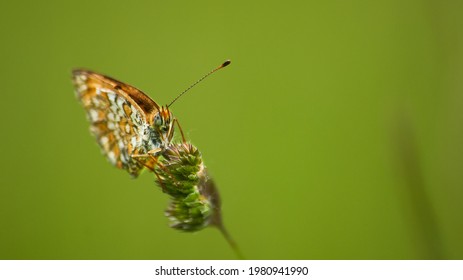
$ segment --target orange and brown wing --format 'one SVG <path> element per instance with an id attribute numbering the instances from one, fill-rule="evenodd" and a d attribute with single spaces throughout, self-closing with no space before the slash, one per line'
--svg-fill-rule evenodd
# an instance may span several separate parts
<path id="1" fill-rule="evenodd" d="M 149 136 L 149 127 L 152 122 L 152 116 L 159 110 L 159 106 L 150 98 L 138 89 L 109 77 L 86 70 L 82 70 L 78 69 L 73 71 L 73 80 L 78 98 L 84 107 L 91 125 L 90 129 L 108 160 L 115 166 L 121 169 L 127 170 L 132 176 L 136 177 L 144 167 L 138 160 L 131 157 L 134 154 L 143 154 L 147 152 L 146 141 Z"/>

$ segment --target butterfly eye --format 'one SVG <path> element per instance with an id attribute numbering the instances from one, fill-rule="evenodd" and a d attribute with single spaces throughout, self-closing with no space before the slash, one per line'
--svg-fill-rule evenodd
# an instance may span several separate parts
<path id="1" fill-rule="evenodd" d="M 162 120 L 159 114 L 156 114 L 154 118 L 154 123 L 157 127 L 158 126 L 162 125 Z"/>

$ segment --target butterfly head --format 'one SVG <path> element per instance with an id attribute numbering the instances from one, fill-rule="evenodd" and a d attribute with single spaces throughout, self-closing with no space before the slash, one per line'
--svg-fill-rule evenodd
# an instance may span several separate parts
<path id="1" fill-rule="evenodd" d="M 160 110 L 154 115 L 153 126 L 155 130 L 156 131 L 157 131 L 160 137 L 161 143 L 162 146 L 167 147 L 171 140 L 172 140 L 174 129 L 174 119 L 172 114 L 167 106 L 165 108 L 164 106 L 158 109 Z"/>

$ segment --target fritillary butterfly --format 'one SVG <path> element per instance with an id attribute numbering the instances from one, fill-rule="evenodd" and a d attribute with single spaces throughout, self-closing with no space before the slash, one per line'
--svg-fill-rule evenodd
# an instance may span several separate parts
<path id="1" fill-rule="evenodd" d="M 177 99 L 205 78 L 216 71 L 230 64 L 228 60 L 204 76 L 180 94 L 169 105 L 160 106 L 139 89 L 107 76 L 87 70 L 77 69 L 72 72 L 72 76 L 75 87 L 77 98 L 81 101 L 91 125 L 90 129 L 108 160 L 115 166 L 128 172 L 136 178 L 144 167 L 153 168 L 156 163 L 156 159 L 170 144 L 174 134 L 174 122 L 178 122 L 173 116 L 169 108 Z"/>
<path id="2" fill-rule="evenodd" d="M 136 88 L 104 75 L 86 70 L 78 69 L 73 71 L 73 81 L 75 85 L 77 97 L 83 105 L 91 125 L 90 130 L 95 137 L 103 152 L 111 163 L 117 167 L 128 171 L 132 176 L 136 177 L 144 166 L 143 161 L 153 160 L 148 155 L 155 155 L 170 143 L 174 130 L 172 114 L 167 106 L 160 106 L 145 94 Z M 133 156 L 138 154 L 138 158 Z"/>

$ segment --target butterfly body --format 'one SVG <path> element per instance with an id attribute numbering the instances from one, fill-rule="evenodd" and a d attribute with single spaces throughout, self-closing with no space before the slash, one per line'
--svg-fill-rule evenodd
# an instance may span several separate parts
<path id="1" fill-rule="evenodd" d="M 136 88 L 104 75 L 87 70 L 77 69 L 73 71 L 73 81 L 75 86 L 77 98 L 81 101 L 91 125 L 90 129 L 108 160 L 115 166 L 128 172 L 136 178 L 144 166 L 153 166 L 152 162 L 157 155 L 170 144 L 174 133 L 174 117 L 167 106 L 160 106 L 144 93 Z"/>

